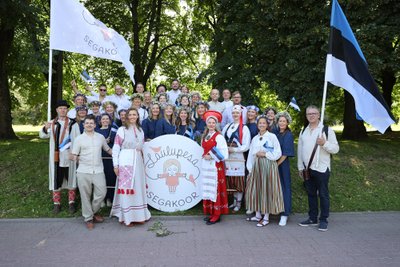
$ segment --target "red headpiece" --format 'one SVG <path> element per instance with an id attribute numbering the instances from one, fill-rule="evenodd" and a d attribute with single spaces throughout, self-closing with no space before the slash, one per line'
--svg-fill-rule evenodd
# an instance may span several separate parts
<path id="1" fill-rule="evenodd" d="M 219 122 L 219 124 L 222 120 L 222 114 L 220 112 L 213 110 L 208 110 L 210 111 L 206 111 L 203 115 L 202 119 L 205 121 L 206 123 L 209 118 L 213 118 Z"/>

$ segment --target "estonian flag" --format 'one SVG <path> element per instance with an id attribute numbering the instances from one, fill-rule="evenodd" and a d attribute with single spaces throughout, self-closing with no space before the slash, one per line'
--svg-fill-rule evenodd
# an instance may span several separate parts
<path id="1" fill-rule="evenodd" d="M 369 72 L 366 60 L 358 44 L 347 20 L 337 0 L 333 0 L 332 5 L 331 21 L 330 23 L 331 29 L 325 74 L 325 81 L 329 82 L 348 91 L 353 96 L 355 103 L 355 107 L 359 115 L 366 122 L 376 128 L 379 132 L 384 133 L 389 126 L 394 123 L 394 118 L 390 111 L 390 109 L 384 100 L 374 80 Z"/>
<path id="2" fill-rule="evenodd" d="M 86 83 L 90 83 L 94 84 L 98 81 L 97 80 L 90 76 L 86 70 L 83 70 L 80 76 Z"/>
<path id="3" fill-rule="evenodd" d="M 299 112 L 301 111 L 300 108 L 297 103 L 296 99 L 293 97 L 292 98 L 289 104 L 289 106 L 290 106 L 292 107 Z"/>

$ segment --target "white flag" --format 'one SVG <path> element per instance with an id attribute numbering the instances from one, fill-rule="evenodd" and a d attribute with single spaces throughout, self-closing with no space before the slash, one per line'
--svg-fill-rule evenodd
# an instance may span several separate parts
<path id="1" fill-rule="evenodd" d="M 102 22 L 98 20 L 79 2 L 75 0 L 51 0 L 50 29 L 50 49 L 66 51 L 79 53 L 101 58 L 122 62 L 134 84 L 134 68 L 130 60 L 131 49 L 128 43 L 122 36 L 112 29 L 105 26 Z"/>

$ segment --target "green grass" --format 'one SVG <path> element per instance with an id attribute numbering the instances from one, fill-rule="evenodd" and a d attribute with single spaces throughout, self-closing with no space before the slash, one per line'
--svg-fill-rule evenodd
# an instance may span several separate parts
<path id="1" fill-rule="evenodd" d="M 333 171 L 330 180 L 331 210 L 336 212 L 345 211 L 363 211 L 400 210 L 400 179 L 397 171 L 400 160 L 400 132 L 395 132 L 385 135 L 370 133 L 368 140 L 357 142 L 344 140 L 340 141 L 340 134 L 338 134 L 340 145 L 340 152 L 332 158 Z M 38 138 L 37 132 L 17 132 L 21 140 L 9 141 L 0 141 L 0 218 L 69 217 L 80 216 L 80 210 L 74 215 L 69 215 L 65 208 L 57 217 L 52 214 L 51 193 L 48 189 L 48 140 L 42 140 Z M 307 212 L 307 198 L 302 181 L 297 175 L 296 158 L 291 160 L 293 201 L 293 212 Z M 202 214 L 201 204 L 188 211 L 173 213 L 172 215 L 191 215 Z M 67 194 L 63 191 L 62 206 L 67 207 Z M 171 215 L 171 213 L 164 213 L 152 209 L 152 215 Z M 110 209 L 103 209 L 102 214 L 107 215 Z"/>

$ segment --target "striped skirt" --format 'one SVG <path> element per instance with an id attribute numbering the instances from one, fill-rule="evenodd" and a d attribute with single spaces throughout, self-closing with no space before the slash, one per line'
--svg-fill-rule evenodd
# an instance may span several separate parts
<path id="1" fill-rule="evenodd" d="M 272 161 L 265 158 L 259 158 L 257 157 L 251 173 L 248 177 L 245 196 L 247 210 L 258 211 L 263 214 L 267 213 L 272 214 L 279 214 L 284 211 L 284 206 L 283 195 L 279 175 L 278 167 L 276 161 Z"/>
<path id="2" fill-rule="evenodd" d="M 227 182 L 227 189 L 228 193 L 237 192 L 244 192 L 245 190 L 245 177 L 243 176 L 226 176 Z"/>

